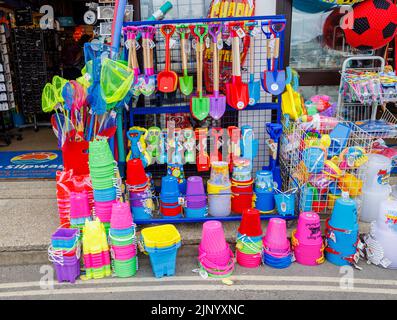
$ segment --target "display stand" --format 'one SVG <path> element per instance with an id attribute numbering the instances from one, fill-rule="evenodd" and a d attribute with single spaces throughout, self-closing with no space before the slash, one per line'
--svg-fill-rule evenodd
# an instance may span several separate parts
<path id="1" fill-rule="evenodd" d="M 178 123 L 178 119 L 188 119 L 192 128 L 206 127 L 210 129 L 216 127 L 226 128 L 230 126 L 236 126 L 251 125 L 254 131 L 255 137 L 260 141 L 259 152 L 253 163 L 254 173 L 268 163 L 269 156 L 265 141 L 268 137 L 266 131 L 266 122 L 281 123 L 281 95 L 273 96 L 267 93 L 261 87 L 261 96 L 259 102 L 254 105 L 238 111 L 228 106 L 224 116 L 219 120 L 215 120 L 210 117 L 202 121 L 198 121 L 190 116 L 190 96 L 183 96 L 179 90 L 170 94 L 157 93 L 139 100 L 135 99 L 133 107 L 129 109 L 131 126 L 139 126 L 147 128 L 154 125 L 165 129 L 169 120 L 175 120 L 176 127 L 187 127 L 182 123 Z M 212 19 L 168 20 L 148 22 L 133 22 L 125 23 L 123 27 L 134 26 L 138 27 L 148 25 L 156 27 L 155 41 L 156 45 L 154 52 L 155 75 L 164 69 L 165 53 L 164 37 L 159 30 L 162 25 L 189 25 L 215 23 L 226 24 L 232 22 L 257 22 L 259 29 L 254 41 L 248 34 L 248 39 L 243 41 L 245 46 L 254 46 L 255 79 L 260 80 L 263 74 L 267 69 L 267 37 L 261 30 L 261 23 L 273 21 L 286 23 L 285 16 L 256 16 L 254 17 L 224 18 Z M 208 217 L 197 219 L 180 218 L 176 219 L 151 219 L 134 221 L 138 224 L 165 223 L 180 223 L 203 222 L 208 220 L 237 221 L 241 219 L 241 215 L 233 214 L 231 216 L 223 217 Z M 171 69 L 179 75 L 183 75 L 179 41 L 177 41 L 170 53 L 171 57 Z M 204 53 L 205 65 L 204 77 L 206 84 L 204 90 L 206 94 L 212 94 L 212 85 L 208 85 L 208 79 L 212 77 L 211 59 L 211 53 Z M 166 175 L 168 165 L 155 164 L 147 167 L 146 171 L 156 178 Z M 196 68 L 196 62 L 195 52 L 192 48 L 188 53 L 188 74 L 195 78 Z M 245 84 L 249 82 L 250 74 L 248 53 L 243 59 L 241 66 L 242 79 Z M 185 165 L 184 168 L 186 177 L 194 175 L 208 176 L 209 172 L 197 172 L 196 165 Z M 280 55 L 279 69 L 284 69 L 284 35 L 280 33 Z M 275 214 L 264 214 L 260 217 L 265 220 L 276 217 L 294 220 L 295 216 L 285 217 Z M 224 49 L 230 49 L 224 37 Z M 179 39 L 179 35 L 175 32 L 174 39 Z"/>

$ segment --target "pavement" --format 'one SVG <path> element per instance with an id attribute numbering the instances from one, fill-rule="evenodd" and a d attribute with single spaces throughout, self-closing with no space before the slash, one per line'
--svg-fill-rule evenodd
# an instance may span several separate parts
<path id="1" fill-rule="evenodd" d="M 295 263 L 287 269 L 279 270 L 265 266 L 255 269 L 247 269 L 237 266 L 231 278 L 233 284 L 226 285 L 220 280 L 204 279 L 196 272 L 197 264 L 196 256 L 197 246 L 183 246 L 178 255 L 176 276 L 156 279 L 152 274 L 148 256 L 139 254 L 139 269 L 135 277 L 125 279 L 110 277 L 102 279 L 85 281 L 79 280 L 74 284 L 65 283 L 60 284 L 55 281 L 53 268 L 49 264 L 0 267 L 0 300 L 32 299 L 49 300 L 65 299 L 82 300 L 100 299 L 129 300 L 160 300 L 159 303 L 164 303 L 168 300 L 239 300 L 239 305 L 249 300 L 263 299 L 272 300 L 293 300 L 297 299 L 314 300 L 387 300 L 397 300 L 397 272 L 392 270 L 385 270 L 378 267 L 361 262 L 362 271 L 357 270 L 349 267 L 341 268 L 328 263 L 315 267 L 307 267 Z"/>

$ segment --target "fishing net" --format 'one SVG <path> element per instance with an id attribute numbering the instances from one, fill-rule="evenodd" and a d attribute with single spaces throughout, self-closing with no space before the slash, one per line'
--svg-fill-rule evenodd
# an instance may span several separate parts
<path id="1" fill-rule="evenodd" d="M 103 98 L 108 105 L 115 104 L 125 99 L 133 83 L 134 79 L 134 73 L 123 62 L 115 61 L 109 59 L 105 59 L 102 64 L 102 67 L 100 83 L 102 95 Z"/>
<path id="2" fill-rule="evenodd" d="M 64 101 L 63 97 L 62 96 L 62 91 L 64 86 L 68 81 L 65 79 L 59 76 L 54 76 L 52 80 L 52 85 L 54 86 L 57 97 L 59 103 L 63 103 Z"/>
<path id="3" fill-rule="evenodd" d="M 42 108 L 43 112 L 50 112 L 54 110 L 58 102 L 58 98 L 55 87 L 50 83 L 47 83 L 44 88 L 42 94 Z"/>

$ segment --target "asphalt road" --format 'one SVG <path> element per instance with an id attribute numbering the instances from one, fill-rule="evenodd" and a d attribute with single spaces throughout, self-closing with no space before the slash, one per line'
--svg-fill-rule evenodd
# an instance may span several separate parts
<path id="1" fill-rule="evenodd" d="M 289 269 L 279 270 L 264 266 L 257 269 L 247 269 L 237 266 L 232 278 L 234 284 L 226 285 L 220 280 L 204 279 L 197 273 L 192 271 L 197 268 L 195 257 L 189 256 L 177 257 L 177 276 L 157 279 L 152 276 L 148 256 L 140 256 L 138 273 L 136 277 L 124 279 L 111 277 L 98 280 L 83 281 L 79 280 L 74 284 L 58 284 L 54 279 L 53 270 L 50 265 L 40 265 L 0 267 L 0 299 L 46 299 L 50 300 L 61 299 L 118 299 L 161 300 L 181 300 L 224 299 L 237 300 L 270 299 L 279 300 L 308 299 L 312 300 L 323 299 L 331 300 L 336 299 L 397 299 L 397 270 L 387 270 L 361 262 L 362 271 L 347 268 L 342 269 L 328 263 L 315 267 L 307 267 L 294 263 Z"/>

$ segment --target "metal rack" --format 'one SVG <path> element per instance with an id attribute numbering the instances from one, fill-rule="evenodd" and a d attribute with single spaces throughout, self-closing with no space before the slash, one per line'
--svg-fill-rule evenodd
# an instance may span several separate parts
<path id="1" fill-rule="evenodd" d="M 151 126 L 165 127 L 170 118 L 176 120 L 176 127 L 184 128 L 182 123 L 188 123 L 191 128 L 207 127 L 221 127 L 251 125 L 253 129 L 255 136 L 260 142 L 258 154 L 253 163 L 254 172 L 268 164 L 270 154 L 265 143 L 268 136 L 265 126 L 266 122 L 272 122 L 281 123 L 281 96 L 274 97 L 262 90 L 260 102 L 241 111 L 228 107 L 224 116 L 219 120 L 208 118 L 202 121 L 195 120 L 190 114 L 190 98 L 183 95 L 178 91 L 168 95 L 158 92 L 149 97 L 145 97 L 134 100 L 130 109 L 130 126 L 139 126 L 147 128 Z M 146 22 L 133 22 L 125 23 L 124 26 L 136 26 L 151 25 L 156 27 L 154 58 L 155 74 L 164 69 L 165 61 L 165 51 L 164 38 L 159 30 L 161 25 L 170 24 L 191 24 L 218 22 L 223 23 L 241 21 L 264 21 L 274 20 L 286 22 L 285 16 L 259 16 L 250 17 L 207 19 L 193 19 L 189 20 L 183 19 Z M 266 37 L 261 31 L 255 39 L 254 47 L 255 79 L 260 80 L 261 74 L 266 68 Z M 231 216 L 220 218 L 207 217 L 202 219 L 153 219 L 135 222 L 139 224 L 156 223 L 180 223 L 201 222 L 213 219 L 225 221 L 237 221 L 241 219 L 241 215 L 232 214 Z M 171 51 L 171 69 L 180 75 L 182 71 L 179 42 L 177 42 Z M 167 165 L 154 164 L 145 169 L 155 178 L 159 178 L 167 173 Z M 188 74 L 195 76 L 196 67 L 194 50 L 191 49 L 188 55 Z M 185 177 L 193 175 L 201 175 L 205 178 L 209 176 L 209 172 L 197 173 L 196 165 L 184 165 Z M 242 65 L 242 80 L 248 83 L 249 78 L 248 57 Z M 280 45 L 280 69 L 284 69 L 284 38 L 281 34 Z M 211 78 L 211 61 L 207 60 L 207 70 L 206 81 Z M 262 220 L 281 216 L 275 215 L 262 215 Z M 205 86 L 204 91 L 209 94 L 212 86 Z M 210 151 L 210 140 L 206 149 Z M 295 217 L 284 217 L 288 220 Z"/>
<path id="2" fill-rule="evenodd" d="M 385 62 L 382 57 L 372 56 L 359 56 L 346 59 L 343 64 L 341 81 L 339 91 L 337 117 L 345 121 L 351 121 L 355 123 L 359 126 L 363 125 L 367 121 L 380 121 L 384 123 L 390 124 L 395 126 L 395 130 L 382 130 L 375 128 L 366 128 L 365 131 L 374 138 L 393 138 L 397 137 L 397 118 L 386 108 L 386 103 L 397 103 L 397 90 L 395 89 L 393 94 L 382 91 L 381 84 L 380 73 L 384 72 L 385 66 Z M 360 81 L 373 87 L 373 92 L 359 93 L 356 84 L 349 80 L 349 72 L 371 72 L 373 76 L 366 78 L 365 73 Z"/>

